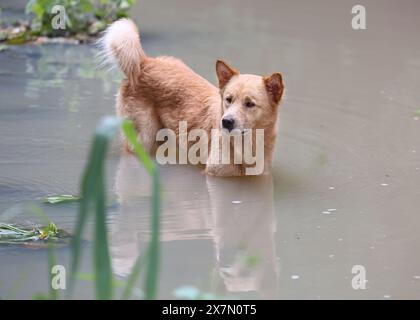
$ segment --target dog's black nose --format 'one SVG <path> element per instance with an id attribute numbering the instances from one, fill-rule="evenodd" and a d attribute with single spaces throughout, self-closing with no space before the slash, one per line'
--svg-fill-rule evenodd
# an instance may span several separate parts
<path id="1" fill-rule="evenodd" d="M 222 120 L 222 124 L 223 128 L 224 128 L 230 131 L 234 128 L 235 120 L 232 118 L 223 118 Z"/>

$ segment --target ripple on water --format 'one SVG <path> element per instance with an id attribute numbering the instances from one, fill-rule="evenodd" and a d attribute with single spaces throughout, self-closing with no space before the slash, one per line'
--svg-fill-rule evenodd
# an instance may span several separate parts
<path id="1" fill-rule="evenodd" d="M 13 178 L 8 178 L 0 177 L 0 201 L 14 202 L 19 201 L 36 200 L 50 194 L 61 194 L 66 191 L 59 187 L 57 183 L 48 182 L 44 180 L 36 179 L 31 179 L 27 178 L 23 179 Z"/>

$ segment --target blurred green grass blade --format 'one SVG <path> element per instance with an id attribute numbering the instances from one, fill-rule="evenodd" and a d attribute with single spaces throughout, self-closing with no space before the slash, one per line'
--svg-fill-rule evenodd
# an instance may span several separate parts
<path id="1" fill-rule="evenodd" d="M 126 300 L 130 299 L 137 279 L 141 272 L 144 266 L 145 261 L 147 258 L 147 256 L 140 254 L 136 260 L 136 261 L 126 282 L 122 296 L 122 300 Z"/>
<path id="2" fill-rule="evenodd" d="M 144 149 L 137 141 L 137 134 L 131 121 L 123 120 L 122 127 L 123 131 L 126 136 L 139 160 L 145 167 L 148 172 L 152 177 L 153 186 L 152 199 L 152 208 L 151 227 L 152 233 L 150 242 L 147 253 L 147 263 L 145 285 L 145 295 L 146 299 L 155 299 L 157 292 L 157 285 L 159 270 L 160 246 L 159 238 L 160 234 L 160 185 L 159 176 L 157 168 Z"/>
<path id="3" fill-rule="evenodd" d="M 97 207 L 98 203 L 95 199 L 97 196 L 98 177 L 104 174 L 103 165 L 97 165 L 105 162 L 106 152 L 109 141 L 114 135 L 122 120 L 115 117 L 105 117 L 97 127 L 90 152 L 88 162 L 84 170 L 81 187 L 81 199 L 79 207 L 79 211 L 73 241 L 70 273 L 71 275 L 69 284 L 68 297 L 71 297 L 74 287 L 77 273 L 80 261 L 80 255 L 81 239 L 88 215 L 92 206 L 96 207 L 96 213 L 95 217 L 97 221 L 99 215 Z M 95 267 L 99 268 L 95 273 L 99 279 L 103 279 L 104 275 L 111 271 L 109 260 L 102 270 L 95 261 Z M 108 283 L 102 282 L 105 288 L 104 295 L 100 298 L 111 298 L 109 295 Z M 94 259 L 106 259 L 107 254 L 103 252 Z M 105 201 L 102 207 L 104 217 L 101 221 L 105 221 Z M 103 233 L 99 234 L 96 230 L 96 237 L 104 237 Z M 106 230 L 106 226 L 96 227 Z M 98 182 L 104 182 L 102 179 Z M 98 294 L 99 289 L 96 288 Z"/>
<path id="4" fill-rule="evenodd" d="M 131 121 L 125 119 L 122 123 L 122 128 L 123 132 L 128 140 L 131 144 L 138 159 L 144 166 L 150 175 L 153 175 L 154 169 L 155 171 L 155 166 L 153 162 L 150 158 L 146 151 L 144 149 L 137 141 L 137 134 L 133 125 Z"/>
<path id="5" fill-rule="evenodd" d="M 157 285 L 159 272 L 160 256 L 160 185 L 158 172 L 155 168 L 153 175 L 153 183 L 152 206 L 152 222 L 151 224 L 152 232 L 148 255 L 148 266 L 147 270 L 146 277 L 145 291 L 146 299 L 155 299 L 157 295 Z"/>
<path id="6" fill-rule="evenodd" d="M 98 142 L 101 146 L 100 151 L 103 155 L 102 160 L 98 165 L 98 175 L 96 178 L 96 202 L 95 231 L 94 252 L 94 256 L 96 297 L 102 300 L 112 298 L 112 281 L 113 277 L 111 267 L 107 235 L 106 222 L 106 213 L 105 178 L 104 161 L 106 154 L 109 138 L 102 136 L 98 136 Z"/>
<path id="7" fill-rule="evenodd" d="M 115 117 L 105 117 L 97 128 L 83 176 L 81 187 L 81 198 L 76 226 L 72 246 L 71 269 L 71 275 L 68 293 L 69 298 L 72 293 L 79 265 L 81 240 L 86 220 L 91 208 L 94 207 L 95 211 L 94 263 L 96 297 L 100 299 L 112 299 L 113 280 L 107 235 L 106 220 L 105 168 L 106 153 L 110 141 L 120 125 L 138 158 L 151 176 L 153 181 L 152 208 L 151 228 L 152 232 L 151 239 L 146 253 L 147 259 L 138 258 L 123 293 L 123 297 L 130 297 L 136 280 L 142 270 L 143 260 L 146 264 L 145 295 L 146 299 L 152 299 L 156 297 L 159 266 L 160 245 L 159 241 L 160 223 L 160 186 L 158 170 L 144 149 L 137 141 L 137 135 L 132 123 L 127 120 L 122 121 Z"/>
<path id="8" fill-rule="evenodd" d="M 80 202 L 78 215 L 72 244 L 69 287 L 67 293 L 67 297 L 70 298 L 73 292 L 76 279 L 76 275 L 79 266 L 80 254 L 81 240 L 84 228 L 86 224 L 91 199 L 85 196 L 89 190 L 93 191 L 95 187 L 94 172 L 96 169 L 95 163 L 98 163 L 99 158 L 98 148 L 95 137 L 90 153 L 88 162 L 84 171 L 81 187 L 82 200 Z"/>

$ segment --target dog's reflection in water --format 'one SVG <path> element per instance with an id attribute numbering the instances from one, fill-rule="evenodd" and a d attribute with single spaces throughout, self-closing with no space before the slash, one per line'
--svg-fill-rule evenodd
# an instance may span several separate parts
<path id="1" fill-rule="evenodd" d="M 275 297 L 277 289 L 277 260 L 275 252 L 275 241 L 274 236 L 276 229 L 276 222 L 273 204 L 273 185 L 271 176 L 257 176 L 240 178 L 226 179 L 208 177 L 207 181 L 212 219 L 211 228 L 212 239 L 214 243 L 218 276 L 222 279 L 225 287 L 229 292 L 243 292 L 256 291 L 266 298 Z"/>
<path id="2" fill-rule="evenodd" d="M 277 292 L 278 270 L 274 238 L 276 226 L 276 220 L 273 205 L 273 188 L 271 176 L 224 178 L 205 176 L 196 168 L 189 166 L 160 166 L 163 200 L 161 226 L 161 242 L 181 240 L 198 240 L 208 239 L 213 242 L 215 263 L 206 270 L 194 270 L 195 276 L 200 275 L 205 279 L 212 278 L 212 292 L 220 294 L 250 292 L 258 293 L 256 297 L 267 298 L 274 298 Z M 148 239 L 150 235 L 150 211 L 151 179 L 133 156 L 123 155 L 119 163 L 115 183 L 115 189 L 119 203 L 119 211 L 111 225 L 111 251 L 114 271 L 123 277 L 129 274 L 138 254 L 146 249 Z M 163 257 L 162 264 L 162 273 L 171 272 L 171 261 Z M 190 257 L 194 260 L 194 252 L 189 252 Z M 214 264 L 216 268 L 212 274 L 211 270 Z M 208 291 L 207 287 L 201 289 Z"/>

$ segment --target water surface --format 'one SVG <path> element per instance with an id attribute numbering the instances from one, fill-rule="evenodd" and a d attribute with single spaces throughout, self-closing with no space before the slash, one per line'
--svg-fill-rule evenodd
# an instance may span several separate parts
<path id="1" fill-rule="evenodd" d="M 286 98 L 281 106 L 279 134 L 272 178 L 222 179 L 206 177 L 197 169 L 187 166 L 165 166 L 161 168 L 163 182 L 162 261 L 159 296 L 163 298 L 173 297 L 173 290 L 188 284 L 220 296 L 238 298 L 368 299 L 373 298 L 420 298 L 420 239 L 419 235 L 420 163 L 420 45 L 418 36 L 420 5 L 417 1 L 365 1 L 367 12 L 367 31 L 351 30 L 351 1 L 247 1 L 139 1 L 132 13 L 141 28 L 144 49 L 148 55 L 167 54 L 181 58 L 196 71 L 215 83 L 214 64 L 219 57 L 245 73 L 268 74 L 281 71 L 286 82 Z M 89 46 L 54 45 L 13 47 L 0 53 L 0 221 L 38 222 L 32 206 L 40 206 L 58 226 L 72 232 L 77 210 L 76 204 L 43 206 L 39 199 L 47 194 L 76 193 L 94 127 L 103 115 L 114 114 L 114 98 L 121 76 L 117 71 L 108 74 L 95 68 L 94 49 Z M 150 180 L 134 158 L 119 155 L 119 145 L 115 142 L 108 159 L 109 226 L 114 273 L 123 279 L 130 271 L 139 251 L 146 246 L 149 234 Z M 7 246 L 0 248 L 0 298 L 32 298 L 36 292 L 48 292 L 46 251 Z M 366 267 L 367 290 L 354 290 L 351 285 L 353 265 Z M 90 272 L 90 231 L 86 234 L 82 270 Z M 77 297 L 92 298 L 90 283 L 81 281 L 77 291 Z M 69 248 L 63 247 L 57 251 L 57 261 L 67 266 Z"/>

